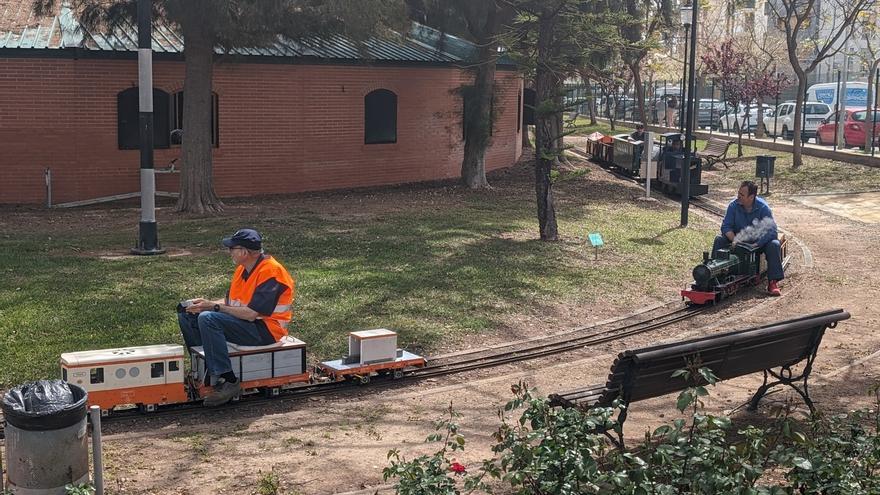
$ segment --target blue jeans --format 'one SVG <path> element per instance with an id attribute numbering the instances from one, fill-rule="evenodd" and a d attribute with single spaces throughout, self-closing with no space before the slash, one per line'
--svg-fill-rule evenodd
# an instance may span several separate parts
<path id="1" fill-rule="evenodd" d="M 773 239 L 764 246 L 761 250 L 765 255 L 767 263 L 767 276 L 768 280 L 781 280 L 785 277 L 782 265 L 781 246 L 779 240 Z M 714 257 L 719 249 L 728 248 L 732 243 L 724 236 L 716 236 L 712 250 L 712 256 Z"/>
<path id="2" fill-rule="evenodd" d="M 205 311 L 199 314 L 185 313 L 178 313 L 179 325 L 187 348 L 202 346 L 204 349 L 208 374 L 216 377 L 228 372 L 233 371 L 227 348 L 227 342 L 248 346 L 257 346 L 275 344 L 275 339 L 266 328 L 256 322 L 245 321 L 224 313 Z"/>

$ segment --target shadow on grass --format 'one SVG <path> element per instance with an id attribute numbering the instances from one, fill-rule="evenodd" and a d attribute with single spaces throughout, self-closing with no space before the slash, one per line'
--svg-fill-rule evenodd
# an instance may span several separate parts
<path id="1" fill-rule="evenodd" d="M 263 212 L 239 212 L 236 218 L 180 218 L 162 225 L 163 243 L 190 248 L 197 254 L 183 257 L 101 259 L 71 253 L 69 246 L 99 245 L 108 250 L 126 252 L 130 236 L 95 225 L 59 239 L 37 234 L 13 242 L 0 240 L 0 272 L 7 276 L 0 295 L 0 385 L 39 377 L 56 376 L 59 353 L 80 350 L 181 342 L 173 309 L 179 300 L 196 296 L 218 298 L 226 292 L 233 266 L 220 248 L 218 240 L 239 225 L 250 225 L 265 233 L 267 251 L 278 258 L 298 279 L 293 333 L 307 342 L 313 359 L 333 359 L 345 351 L 347 332 L 357 329 L 385 327 L 400 331 L 400 345 L 422 353 L 501 327 L 513 315 L 552 315 L 559 304 L 586 304 L 626 283 L 641 288 L 648 278 L 664 277 L 691 264 L 685 253 L 704 243 L 699 231 L 682 232 L 656 252 L 657 245 L 644 245 L 632 239 L 670 221 L 672 210 L 634 205 L 631 186 L 613 181 L 598 183 L 587 179 L 567 181 L 558 190 L 561 233 L 566 242 L 550 243 L 536 241 L 534 201 L 528 178 L 514 177 L 498 181 L 503 185 L 490 193 L 455 192 L 455 202 L 438 195 L 437 201 L 407 204 L 406 210 L 373 213 L 365 220 L 349 214 L 343 217 L 295 206 L 276 209 L 268 218 Z M 587 230 L 602 230 L 607 244 L 602 265 L 593 265 L 592 254 L 583 248 Z"/>
<path id="2" fill-rule="evenodd" d="M 630 238 L 630 242 L 631 241 L 638 244 L 655 246 L 664 245 L 662 238 L 667 234 L 676 230 L 681 227 L 670 227 L 651 237 L 635 238 Z"/>

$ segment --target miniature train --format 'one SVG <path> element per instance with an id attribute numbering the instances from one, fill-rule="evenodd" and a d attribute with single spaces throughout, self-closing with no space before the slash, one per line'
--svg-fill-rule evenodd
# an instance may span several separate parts
<path id="1" fill-rule="evenodd" d="M 597 132 L 587 136 L 586 153 L 601 165 L 615 168 L 626 175 L 633 177 L 645 178 L 648 173 L 644 156 L 645 142 L 629 140 L 629 135 L 623 134 L 608 136 Z M 658 144 L 652 152 L 657 163 L 656 170 L 652 179 L 662 191 L 679 195 L 681 171 L 677 160 L 685 158 L 680 151 L 682 143 L 682 135 L 678 133 L 667 133 L 658 135 Z M 702 183 L 702 161 L 699 157 L 691 156 L 689 196 L 705 195 L 708 191 L 708 185 Z"/>
<path id="2" fill-rule="evenodd" d="M 205 398 L 213 390 L 207 382 L 204 350 L 201 346 L 190 349 L 191 364 L 188 372 L 184 371 L 185 350 L 183 345 L 161 344 L 157 345 L 63 353 L 60 360 L 63 381 L 78 385 L 87 391 L 89 406 L 98 405 L 106 416 L 116 409 L 136 407 L 144 412 L 152 412 L 161 406 L 197 402 Z M 312 370 L 307 370 L 305 342 L 288 335 L 270 346 L 248 346 L 228 345 L 233 368 L 242 383 L 242 394 L 263 393 L 268 396 L 277 396 L 283 390 L 320 382 L 355 380 L 360 383 L 367 383 L 372 375 L 387 374 L 399 379 L 406 369 L 425 367 L 427 362 L 425 358 L 397 348 L 397 333 L 386 329 L 355 331 L 349 334 L 349 355 L 339 360 L 322 362 Z"/>
<path id="3" fill-rule="evenodd" d="M 694 279 L 689 288 L 681 291 L 682 298 L 696 305 L 713 304 L 736 293 L 741 288 L 748 285 L 757 286 L 766 278 L 766 259 L 762 254 L 761 249 L 754 245 L 745 243 L 738 243 L 731 249 L 719 249 L 714 258 L 710 256 L 708 252 L 703 253 L 704 261 L 693 268 L 692 274 Z M 781 256 L 783 260 L 787 259 L 787 244 L 786 239 L 783 234 L 780 239 Z M 783 265 L 787 264 L 784 260 Z"/>

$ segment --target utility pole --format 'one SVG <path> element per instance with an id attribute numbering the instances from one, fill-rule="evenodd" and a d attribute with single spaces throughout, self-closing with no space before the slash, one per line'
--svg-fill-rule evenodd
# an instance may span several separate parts
<path id="1" fill-rule="evenodd" d="M 141 213 L 137 245 L 130 251 L 134 254 L 143 255 L 163 254 L 164 250 L 159 245 L 157 224 L 155 218 L 155 178 L 153 150 L 154 146 L 153 98 L 152 75 L 151 24 L 152 4 L 151 0 L 138 0 L 137 7 L 138 39 L 139 122 Z"/>
<path id="2" fill-rule="evenodd" d="M 686 227 L 688 223 L 688 213 L 690 190 L 690 167 L 692 155 L 692 138 L 694 130 L 696 101 L 694 97 L 695 91 L 695 67 L 697 32 L 698 10 L 699 0 L 692 0 L 691 4 L 689 70 L 688 76 L 687 104 L 688 108 L 687 115 L 687 123 L 685 129 L 684 158 L 681 170 L 680 192 L 681 196 L 681 227 Z"/>

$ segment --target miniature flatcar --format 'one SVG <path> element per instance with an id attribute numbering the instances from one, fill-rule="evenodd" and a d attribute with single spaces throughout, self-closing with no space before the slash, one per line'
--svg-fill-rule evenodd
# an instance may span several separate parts
<path id="1" fill-rule="evenodd" d="M 207 378 L 204 349 L 200 347 L 189 348 L 190 366 L 188 371 L 184 371 L 185 351 L 182 345 L 160 344 L 154 345 L 63 353 L 60 360 L 62 380 L 81 386 L 89 393 L 89 406 L 98 405 L 106 416 L 116 409 L 136 407 L 145 412 L 151 412 L 162 406 L 202 401 L 212 390 Z M 349 339 L 349 355 L 338 360 L 319 363 L 312 371 L 306 367 L 306 343 L 289 335 L 268 346 L 242 346 L 227 344 L 234 371 L 241 381 L 243 394 L 263 393 L 269 396 L 278 396 L 283 390 L 320 382 L 354 379 L 366 384 L 370 377 L 383 373 L 399 378 L 404 370 L 423 367 L 428 363 L 425 358 L 397 348 L 397 333 L 386 329 L 351 332 Z"/>

